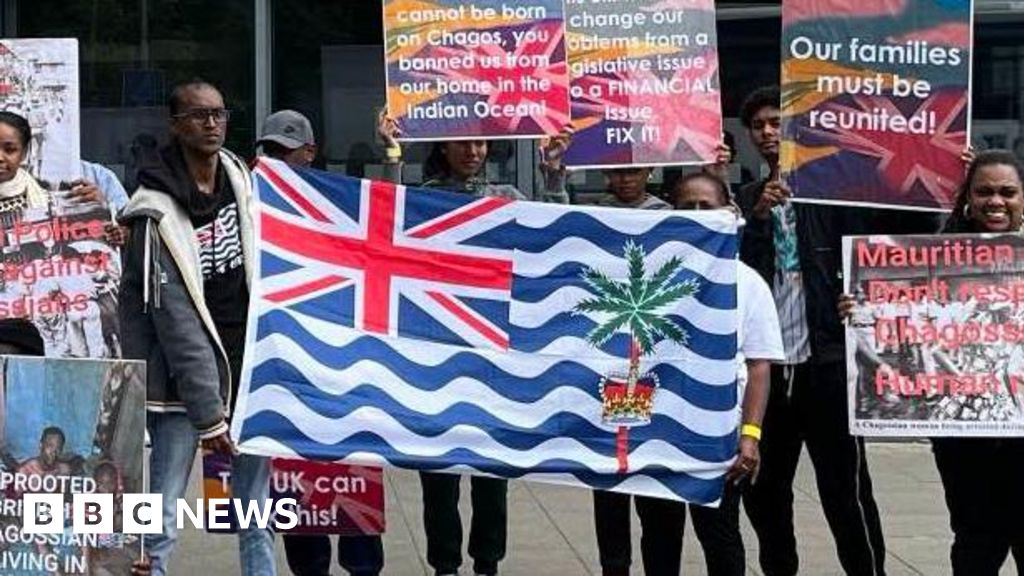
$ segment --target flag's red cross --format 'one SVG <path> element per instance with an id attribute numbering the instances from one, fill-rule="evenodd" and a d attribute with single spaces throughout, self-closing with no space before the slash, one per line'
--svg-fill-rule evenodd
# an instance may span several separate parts
<path id="1" fill-rule="evenodd" d="M 341 267 L 362 271 L 362 324 L 356 327 L 366 331 L 383 334 L 396 333 L 397 327 L 391 325 L 391 306 L 398 301 L 391 296 L 395 279 L 408 279 L 475 288 L 511 291 L 512 263 L 509 259 L 470 255 L 425 247 L 401 245 L 395 239 L 398 193 L 395 185 L 373 181 L 369 194 L 369 208 L 365 239 L 308 227 L 299 228 L 265 210 L 261 213 L 261 236 L 264 241 L 284 248 L 297 255 Z M 435 236 L 498 209 L 511 201 L 503 198 L 486 198 L 453 212 L 405 234 L 408 238 L 425 239 Z M 508 337 L 453 298 L 437 290 L 425 290 L 426 295 L 500 349 L 508 348 Z M 330 224 L 330 219 L 269 166 L 261 166 L 260 173 L 313 219 Z M 349 281 L 339 276 L 327 276 L 266 297 L 273 301 L 280 301 Z"/>

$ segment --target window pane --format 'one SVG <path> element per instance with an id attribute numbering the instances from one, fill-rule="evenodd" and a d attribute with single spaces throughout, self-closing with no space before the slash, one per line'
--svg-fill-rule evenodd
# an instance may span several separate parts
<path id="1" fill-rule="evenodd" d="M 96 0 L 90 1 L 35 0 L 17 2 L 17 37 L 75 37 L 79 39 L 82 113 L 82 155 L 86 159 L 108 164 L 122 175 L 131 162 L 132 143 L 141 133 L 163 139 L 167 131 L 166 93 L 178 82 L 200 77 L 218 86 L 233 112 L 228 137 L 228 147 L 244 155 L 250 152 L 254 138 L 254 0 L 219 0 L 215 3 L 202 0 Z"/>
<path id="2" fill-rule="evenodd" d="M 1011 148 L 1024 160 L 1024 144 L 1020 144 L 1024 133 L 1021 128 L 1021 121 L 1024 114 L 1024 38 L 1020 33 L 1024 20 L 1024 10 L 1005 9 L 995 13 L 982 13 L 976 19 L 973 90 L 972 131 L 972 141 L 977 148 Z M 992 3 L 985 2 L 978 5 L 979 10 L 985 11 Z"/>
<path id="3" fill-rule="evenodd" d="M 376 177 L 380 176 L 383 151 L 376 137 L 376 116 L 385 102 L 385 83 L 382 12 L 380 2 L 340 2 L 336 0 L 305 0 L 299 3 L 276 0 L 273 4 L 273 110 L 288 108 L 298 110 L 309 117 L 317 134 L 323 158 L 328 168 L 359 177 Z M 511 141 L 492 142 L 487 169 L 488 178 L 493 182 L 514 184 L 516 180 L 516 143 Z M 430 144 L 406 144 L 403 148 L 406 183 L 420 183 L 423 177 L 423 165 L 430 148 Z"/>

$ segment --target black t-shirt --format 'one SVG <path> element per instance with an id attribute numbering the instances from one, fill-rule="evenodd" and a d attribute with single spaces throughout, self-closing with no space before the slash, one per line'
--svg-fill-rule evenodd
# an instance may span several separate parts
<path id="1" fill-rule="evenodd" d="M 206 302 L 226 351 L 231 356 L 233 372 L 237 371 L 236 360 L 240 361 L 244 343 L 245 328 L 249 298 L 249 292 L 246 282 L 237 203 L 223 167 L 219 167 L 214 194 L 193 199 L 193 214 L 191 218 L 198 242 Z"/>

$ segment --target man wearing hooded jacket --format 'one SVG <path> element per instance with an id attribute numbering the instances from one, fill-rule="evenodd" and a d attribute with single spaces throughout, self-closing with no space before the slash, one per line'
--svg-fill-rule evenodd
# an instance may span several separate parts
<path id="1" fill-rule="evenodd" d="M 164 495 L 163 534 L 147 536 L 146 547 L 152 559 L 152 574 L 164 575 L 176 541 L 175 500 L 184 496 L 198 442 L 206 449 L 233 457 L 232 493 L 248 508 L 250 500 L 261 506 L 269 497 L 269 460 L 237 453 L 229 434 L 227 418 L 241 370 L 253 257 L 253 228 L 247 206 L 252 192 L 249 172 L 242 161 L 223 147 L 229 113 L 217 88 L 198 80 L 177 86 L 170 97 L 171 143 L 146 160 L 139 173 L 139 187 L 120 218 L 131 231 L 125 250 L 120 306 L 125 358 L 147 360 L 147 424 L 152 444 L 149 490 Z M 272 532 L 253 528 L 238 532 L 242 573 L 248 575 L 274 575 L 275 567 Z"/>

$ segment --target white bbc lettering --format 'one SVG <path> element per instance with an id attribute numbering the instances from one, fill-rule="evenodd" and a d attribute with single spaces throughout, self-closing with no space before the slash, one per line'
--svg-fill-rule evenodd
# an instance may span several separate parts
<path id="1" fill-rule="evenodd" d="M 111 534 L 114 530 L 114 517 L 116 510 L 112 494 L 74 494 L 72 505 L 73 533 L 78 534 Z"/>
<path id="2" fill-rule="evenodd" d="M 124 494 L 123 501 L 123 516 L 122 523 L 124 532 L 128 534 L 162 534 L 162 513 L 163 499 L 161 494 L 144 494 Z"/>
<path id="3" fill-rule="evenodd" d="M 70 511 L 73 534 L 113 534 L 118 509 L 111 494 L 74 494 L 70 510 L 65 509 L 64 494 L 29 493 L 24 495 L 21 510 L 23 533 L 28 534 L 64 534 L 66 515 Z M 231 511 L 233 511 L 242 529 L 253 527 L 264 530 L 272 525 L 278 530 L 287 530 L 298 526 L 297 502 L 296 498 L 284 498 L 260 503 L 238 499 L 196 499 L 194 509 L 185 499 L 177 499 L 175 503 L 177 529 L 183 529 L 187 520 L 194 528 L 231 529 Z M 121 533 L 137 535 L 163 533 L 163 498 L 161 494 L 127 493 L 122 495 L 121 516 Z"/>
<path id="4" fill-rule="evenodd" d="M 22 522 L 24 534 L 62 534 L 64 530 L 64 498 L 62 494 L 55 494 L 29 493 L 23 495 Z"/>
<path id="5" fill-rule="evenodd" d="M 188 502 L 182 498 L 176 501 L 176 520 L 177 529 L 180 530 L 184 528 L 184 519 L 187 517 L 192 524 L 193 528 L 198 529 L 204 529 L 205 523 L 202 500 L 196 500 L 194 509 L 189 507 Z"/>

